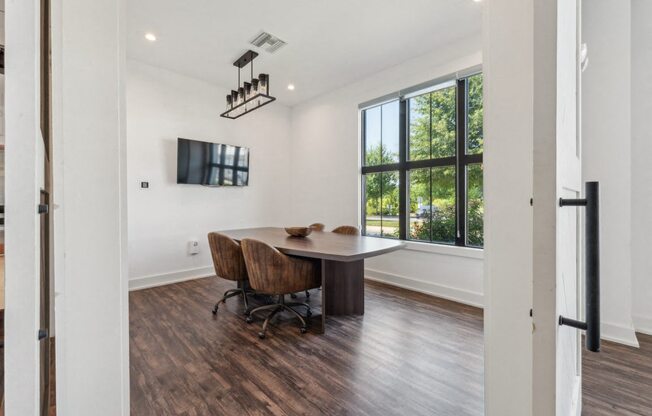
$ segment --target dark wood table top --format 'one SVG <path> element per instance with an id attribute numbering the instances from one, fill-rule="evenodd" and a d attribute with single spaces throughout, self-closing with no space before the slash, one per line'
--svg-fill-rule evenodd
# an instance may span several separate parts
<path id="1" fill-rule="evenodd" d="M 330 232 L 323 232 L 313 231 L 308 237 L 302 238 L 292 237 L 287 234 L 283 228 L 264 227 L 262 228 L 255 228 L 218 231 L 238 241 L 247 238 L 255 239 L 269 244 L 285 254 L 306 257 L 339 261 L 354 261 L 383 254 L 405 248 L 405 243 L 398 240 L 385 239 L 372 237 L 344 235 Z"/>

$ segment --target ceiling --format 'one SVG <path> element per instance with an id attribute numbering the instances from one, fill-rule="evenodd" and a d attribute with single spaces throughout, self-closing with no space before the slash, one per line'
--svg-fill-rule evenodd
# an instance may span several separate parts
<path id="1" fill-rule="evenodd" d="M 184 0 L 128 0 L 128 57 L 228 88 L 236 88 L 238 70 L 231 63 L 249 48 L 259 51 L 260 55 L 254 62 L 254 76 L 262 72 L 270 74 L 270 92 L 285 104 L 291 106 L 433 50 L 440 45 L 479 34 L 481 30 L 481 4 L 470 0 Z M 272 54 L 257 49 L 249 43 L 262 29 L 286 41 L 287 45 Z M 149 42 L 143 37 L 149 31 L 157 36 L 157 42 Z M 293 92 L 286 89 L 289 82 L 297 86 Z M 242 71 L 248 80 L 249 67 Z"/>

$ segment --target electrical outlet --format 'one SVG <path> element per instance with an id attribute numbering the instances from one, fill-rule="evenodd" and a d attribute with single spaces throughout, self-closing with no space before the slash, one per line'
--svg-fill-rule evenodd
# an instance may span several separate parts
<path id="1" fill-rule="evenodd" d="M 188 254 L 191 255 L 195 255 L 200 253 L 200 246 L 198 241 L 192 240 L 188 242 Z"/>

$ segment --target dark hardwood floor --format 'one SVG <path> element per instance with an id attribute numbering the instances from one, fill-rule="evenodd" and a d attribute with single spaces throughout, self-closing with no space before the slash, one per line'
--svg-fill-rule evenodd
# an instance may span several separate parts
<path id="1" fill-rule="evenodd" d="M 242 301 L 230 298 L 214 318 L 210 311 L 213 304 L 233 284 L 213 277 L 130 293 L 131 350 L 131 403 L 132 415 L 446 415 L 483 415 L 483 358 L 482 313 L 479 309 L 377 283 L 366 282 L 366 311 L 364 317 L 329 318 L 329 331 L 324 335 L 300 334 L 294 321 L 284 319 L 271 327 L 266 340 L 258 340 L 259 321 L 247 326 L 241 314 Z M 652 337 L 641 336 L 641 350 L 604 342 L 602 354 L 584 355 L 584 415 L 652 415 Z M 314 290 L 310 302 L 318 310 L 319 297 Z"/>
<path id="2" fill-rule="evenodd" d="M 130 296 L 131 346 L 131 415 L 459 415 L 480 415 L 483 411 L 483 368 L 482 313 L 479 309 L 374 283 L 367 285 L 365 316 L 329 319 L 327 334 L 319 335 L 309 332 L 301 336 L 294 320 L 272 326 L 265 341 L 257 338 L 260 321 L 247 325 L 241 315 L 242 302 L 229 299 L 226 308 L 221 307 L 215 320 L 211 312 L 212 305 L 231 284 L 215 277 L 133 292 Z M 315 291 L 309 302 L 318 304 L 319 293 Z"/>
<path id="3" fill-rule="evenodd" d="M 600 354 L 584 354 L 583 363 L 583 416 L 590 416 L 634 415 L 647 416 L 652 415 L 652 336 L 638 333 L 637 337 L 640 345 L 639 349 L 607 341 L 603 341 Z"/>

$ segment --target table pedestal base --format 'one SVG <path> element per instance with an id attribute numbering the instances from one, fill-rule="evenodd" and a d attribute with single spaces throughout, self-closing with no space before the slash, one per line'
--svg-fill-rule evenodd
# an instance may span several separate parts
<path id="1" fill-rule="evenodd" d="M 325 330 L 325 320 L 327 315 L 335 316 L 342 315 L 364 315 L 364 260 L 360 260 L 348 262 L 344 262 L 328 260 L 321 260 L 322 287 L 322 307 L 321 316 L 314 316 L 313 320 L 321 323 L 321 328 L 314 328 L 322 334 Z"/>

